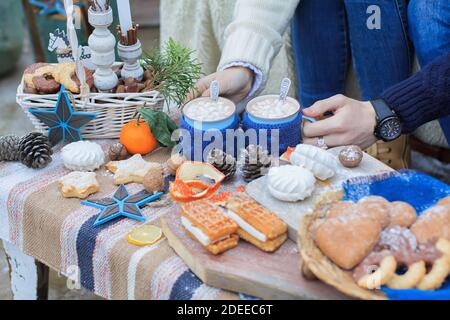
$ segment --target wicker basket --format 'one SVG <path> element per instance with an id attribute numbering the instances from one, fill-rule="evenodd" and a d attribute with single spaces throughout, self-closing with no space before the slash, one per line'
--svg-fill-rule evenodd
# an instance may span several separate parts
<path id="1" fill-rule="evenodd" d="M 387 299 L 383 292 L 379 291 L 372 291 L 364 289 L 358 286 L 353 279 L 351 272 L 341 269 L 325 256 L 316 245 L 313 239 L 311 228 L 312 224 L 318 219 L 325 217 L 327 209 L 332 202 L 337 201 L 342 197 L 342 193 L 330 193 L 323 198 L 317 205 L 312 215 L 305 216 L 300 226 L 298 238 L 299 249 L 304 265 L 302 266 L 303 272 L 312 272 L 317 278 L 347 295 L 356 298 L 368 300 L 383 300 Z"/>
<path id="2" fill-rule="evenodd" d="M 86 97 L 83 98 L 79 95 L 73 95 L 73 106 L 74 111 L 94 113 L 98 116 L 81 129 L 84 139 L 115 139 L 119 138 L 121 127 L 132 119 L 138 108 L 144 106 L 158 110 L 163 110 L 164 106 L 164 97 L 157 91 L 150 91 L 152 92 L 115 94 L 111 93 L 91 93 Z M 34 94 L 27 94 L 23 92 L 23 79 L 17 90 L 16 100 L 25 112 L 38 132 L 47 133 L 48 127 L 28 111 L 31 109 L 47 109 L 51 110 L 55 108 L 59 94 L 44 95 Z"/>

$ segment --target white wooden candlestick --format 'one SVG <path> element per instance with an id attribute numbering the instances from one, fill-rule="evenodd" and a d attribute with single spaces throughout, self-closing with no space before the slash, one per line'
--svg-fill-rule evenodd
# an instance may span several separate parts
<path id="1" fill-rule="evenodd" d="M 136 44 L 130 46 L 126 46 L 120 43 L 118 45 L 118 53 L 120 57 L 124 63 L 124 65 L 121 71 L 121 76 L 125 79 L 131 77 L 139 81 L 143 79 L 144 70 L 143 69 L 138 62 L 138 60 L 142 54 L 142 47 L 139 39 Z"/>
<path id="2" fill-rule="evenodd" d="M 112 67 L 115 61 L 115 50 L 116 40 L 112 33 L 110 32 L 109 27 L 113 22 L 113 13 L 111 7 L 106 11 L 101 11 L 97 12 L 89 8 L 88 15 L 89 23 L 95 28 L 88 40 L 89 47 L 91 48 L 92 54 L 92 62 L 97 66 L 94 76 L 94 83 L 99 91 L 109 91 L 116 87 L 118 83 L 118 76 L 113 72 Z"/>

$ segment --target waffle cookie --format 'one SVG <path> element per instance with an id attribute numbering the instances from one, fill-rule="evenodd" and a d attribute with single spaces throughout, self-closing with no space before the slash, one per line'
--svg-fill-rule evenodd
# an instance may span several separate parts
<path id="1" fill-rule="evenodd" d="M 186 203 L 181 206 L 181 221 L 184 228 L 188 235 L 199 242 L 210 252 L 216 255 L 228 250 L 237 246 L 239 238 L 237 234 L 238 226 L 235 222 L 226 216 L 218 206 L 208 200 L 201 200 L 197 201 Z"/>
<path id="2" fill-rule="evenodd" d="M 274 252 L 282 245 L 287 238 L 287 225 L 271 211 L 265 208 L 247 195 L 243 193 L 239 193 L 230 197 L 226 205 L 227 210 L 225 214 L 235 221 L 239 226 L 238 235 L 243 239 L 251 243 L 260 249 L 267 252 Z"/>

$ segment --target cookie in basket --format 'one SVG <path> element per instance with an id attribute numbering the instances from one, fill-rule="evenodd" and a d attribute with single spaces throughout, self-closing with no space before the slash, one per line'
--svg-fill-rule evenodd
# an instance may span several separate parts
<path id="1" fill-rule="evenodd" d="M 380 224 L 367 216 L 362 215 L 355 213 L 340 216 L 326 219 L 316 228 L 314 236 L 314 241 L 323 253 L 331 259 L 336 264 L 342 268 L 348 270 L 353 268 L 357 265 L 373 250 L 379 239 L 382 228 Z"/>
<path id="2" fill-rule="evenodd" d="M 62 85 L 71 92 L 76 94 L 80 93 L 80 82 L 76 74 L 76 65 L 72 61 L 67 63 L 54 64 L 42 63 L 36 63 L 29 66 L 25 69 L 23 78 L 24 82 L 24 92 L 34 94 L 55 94 L 60 90 L 60 86 Z M 92 88 L 94 83 L 93 78 L 93 71 L 85 69 L 86 75 L 86 81 L 89 87 Z"/>
<path id="3" fill-rule="evenodd" d="M 412 225 L 411 230 L 416 236 L 420 242 L 424 242 L 434 238 L 439 238 L 441 237 L 450 240 L 450 205 L 445 205 L 445 201 L 440 203 L 444 203 L 444 205 L 438 204 L 430 208 L 419 217 L 416 222 Z"/>
<path id="4" fill-rule="evenodd" d="M 351 228 L 356 226 L 353 215 L 359 206 L 350 202 L 323 201 L 318 204 L 312 215 L 304 218 L 299 233 L 299 247 L 304 263 L 302 269 L 312 272 L 318 278 L 350 296 L 366 299 L 378 299 L 386 297 L 379 289 L 383 286 L 393 289 L 418 289 L 424 292 L 436 290 L 441 287 L 450 274 L 450 241 L 446 238 L 449 224 L 447 220 L 447 204 L 445 198 L 435 206 L 427 210 L 416 222 L 412 216 L 416 210 L 406 203 L 398 202 L 389 203 L 389 224 L 379 235 L 377 243 L 356 267 L 350 264 L 356 257 L 360 258 L 362 254 L 358 255 L 365 246 L 361 244 L 356 245 L 354 240 L 363 242 L 367 247 L 373 240 L 364 228 Z M 367 211 L 357 210 L 360 219 L 368 218 L 377 221 L 374 217 L 383 218 L 383 215 L 374 215 Z M 381 203 L 384 201 L 376 196 L 368 200 Z M 403 273 L 397 273 L 398 268 L 405 269 Z M 381 213 L 377 205 L 374 211 Z M 407 228 L 412 224 L 411 229 Z"/>
<path id="5" fill-rule="evenodd" d="M 352 277 L 352 272 L 342 269 L 335 264 L 319 249 L 314 240 L 314 228 L 311 227 L 317 222 L 325 219 L 331 204 L 343 196 L 340 190 L 337 192 L 331 192 L 321 196 L 321 200 L 317 203 L 312 215 L 305 216 L 302 221 L 299 229 L 298 238 L 298 244 L 303 263 L 302 268 L 308 273 L 312 273 L 320 280 L 334 287 L 345 294 L 349 296 L 361 299 L 376 300 L 383 300 L 387 298 L 384 293 L 378 290 L 371 291 L 359 287 Z"/>
<path id="6" fill-rule="evenodd" d="M 376 220 L 384 227 L 393 227 L 397 226 L 404 227 L 409 227 L 416 221 L 417 217 L 416 210 L 412 206 L 405 202 L 400 201 L 390 202 L 381 197 L 376 196 L 364 197 L 357 203 L 350 201 L 341 201 L 333 203 L 328 211 L 327 217 L 329 218 L 351 214 L 356 212 L 361 215 L 366 215 L 366 216 Z"/>
<path id="7" fill-rule="evenodd" d="M 416 288 L 422 290 L 434 290 L 440 288 L 450 272 L 450 241 L 443 238 L 435 240 L 419 243 L 415 235 L 410 229 L 397 226 L 393 228 L 386 228 L 382 233 L 379 242 L 373 252 L 368 255 L 361 264 L 356 267 L 353 271 L 353 276 L 358 285 L 364 288 L 371 289 L 384 285 L 393 289 L 409 289 Z M 403 269 L 404 273 L 397 273 L 396 269 Z"/>

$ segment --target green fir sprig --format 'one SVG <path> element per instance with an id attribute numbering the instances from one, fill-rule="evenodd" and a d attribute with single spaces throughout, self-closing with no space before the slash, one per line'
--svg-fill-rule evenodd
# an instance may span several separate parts
<path id="1" fill-rule="evenodd" d="M 163 47 L 162 50 L 156 49 L 144 54 L 141 63 L 144 69 L 149 70 L 153 75 L 152 79 L 154 89 L 163 94 L 167 102 L 176 104 L 178 107 L 182 105 L 188 93 L 193 92 L 197 81 L 201 75 L 201 65 L 196 58 L 193 57 L 194 51 L 185 47 L 171 38 L 170 38 Z"/>

